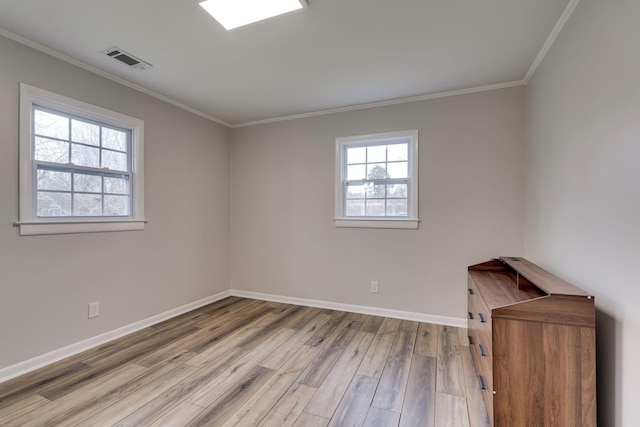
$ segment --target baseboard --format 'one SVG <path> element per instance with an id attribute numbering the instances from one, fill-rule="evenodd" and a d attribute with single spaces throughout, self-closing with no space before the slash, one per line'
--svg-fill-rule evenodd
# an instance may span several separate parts
<path id="1" fill-rule="evenodd" d="M 366 306 L 348 304 L 325 301 L 268 294 L 232 289 L 230 295 L 240 297 L 292 304 L 357 313 L 378 316 L 436 324 L 463 328 L 467 328 L 467 320 L 463 318 L 452 317 L 388 309 Z"/>
<path id="2" fill-rule="evenodd" d="M 231 296 L 231 291 L 227 290 L 222 292 L 139 321 L 105 333 L 87 339 L 10 366 L 0 369 L 0 383 L 77 354 L 97 346 L 169 319 L 227 297 Z"/>
<path id="3" fill-rule="evenodd" d="M 325 301 L 237 290 L 228 290 L 119 328 L 64 347 L 16 364 L 0 369 L 0 383 L 35 370 L 129 334 L 230 296 L 235 296 L 247 298 L 328 309 L 408 320 L 465 328 L 467 324 L 466 319 L 460 318 L 419 313 Z"/>

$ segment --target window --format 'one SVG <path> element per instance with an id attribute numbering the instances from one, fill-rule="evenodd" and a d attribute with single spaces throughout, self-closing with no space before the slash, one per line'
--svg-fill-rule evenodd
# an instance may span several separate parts
<path id="1" fill-rule="evenodd" d="M 143 121 L 87 104 L 23 84 L 20 86 L 20 220 L 20 235 L 137 230 L 144 229 L 143 194 Z"/>
<path id="2" fill-rule="evenodd" d="M 412 130 L 379 134 L 340 138 L 336 139 L 336 226 L 343 227 L 397 228 L 418 228 L 418 130 Z"/>

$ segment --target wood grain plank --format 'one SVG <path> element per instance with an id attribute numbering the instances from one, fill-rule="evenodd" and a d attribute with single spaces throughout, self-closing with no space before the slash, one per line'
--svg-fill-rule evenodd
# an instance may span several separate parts
<path id="1" fill-rule="evenodd" d="M 438 339 L 442 326 L 433 324 L 421 323 L 419 325 L 414 353 L 419 355 L 436 358 L 438 351 Z"/>
<path id="2" fill-rule="evenodd" d="M 17 401 L 12 404 L 0 409 L 0 426 L 15 426 L 19 425 L 16 420 L 33 411 L 37 411 L 51 401 L 39 395 L 32 395 Z"/>
<path id="3" fill-rule="evenodd" d="M 400 421 L 400 427 L 411 427 L 416 426 L 435 427 L 436 376 L 437 370 L 437 358 L 422 356 L 414 353 L 412 360 Z"/>
<path id="4" fill-rule="evenodd" d="M 341 328 L 340 325 L 348 318 L 348 314 L 343 312 L 330 312 L 330 319 L 320 328 L 316 332 L 308 341 L 305 345 L 316 346 L 321 346 L 325 345 L 327 340 L 328 340 L 335 335 L 337 329 Z"/>
<path id="5" fill-rule="evenodd" d="M 296 331 L 289 329 L 282 329 L 273 334 L 271 339 L 262 343 L 231 364 L 228 368 L 212 377 L 204 386 L 197 390 L 193 391 L 189 397 L 190 402 L 199 406 L 206 407 L 216 401 L 225 391 L 229 387 L 257 366 L 265 358 L 284 343 Z"/>
<path id="6" fill-rule="evenodd" d="M 312 336 L 329 320 L 330 316 L 323 314 L 319 314 L 309 321 L 301 328 L 283 345 L 277 349 L 270 355 L 262 361 L 260 365 L 267 368 L 276 370 L 281 368 L 291 357 L 299 351 L 309 339 Z M 319 351 L 321 347 L 316 347 Z"/>
<path id="7" fill-rule="evenodd" d="M 124 397 L 136 392 L 148 384 L 158 381 L 159 378 L 167 378 L 167 373 L 181 373 L 184 362 L 194 355 L 185 351 L 183 354 L 175 356 L 151 368 L 146 369 L 136 376 L 126 378 L 118 385 L 110 389 L 102 386 L 104 393 L 88 402 L 69 408 L 63 413 L 55 417 L 50 412 L 46 425 L 65 426 L 74 426 L 88 418 L 100 412 L 105 408 L 110 407 L 118 403 Z M 86 389 L 84 387 L 76 392 L 77 394 Z M 137 366 L 134 363 L 129 366 Z M 66 400 L 66 396 L 61 399 Z"/>
<path id="8" fill-rule="evenodd" d="M 469 332 L 467 328 L 458 328 L 459 336 L 459 340 L 460 346 L 464 347 L 468 347 L 469 345 Z"/>
<path id="9" fill-rule="evenodd" d="M 303 371 L 308 365 L 320 352 L 320 348 L 307 346 L 305 345 L 273 375 L 269 381 L 258 391 L 224 423 L 224 427 L 229 427 L 237 425 L 242 426 L 250 426 L 257 425 L 294 383 Z"/>
<path id="10" fill-rule="evenodd" d="M 407 320 L 401 320 L 399 327 L 399 330 L 404 331 L 416 332 L 417 333 L 419 325 L 419 322 L 415 321 Z"/>
<path id="11" fill-rule="evenodd" d="M 152 427 L 182 427 L 186 425 L 203 411 L 205 410 L 203 408 L 185 401 L 181 403 L 149 426 Z"/>
<path id="12" fill-rule="evenodd" d="M 327 427 L 329 420 L 321 417 L 303 412 L 300 415 L 296 421 L 293 425 L 293 427 Z"/>
<path id="13" fill-rule="evenodd" d="M 358 369 L 357 374 L 377 378 L 381 376 L 388 356 L 396 337 L 400 322 L 399 320 L 386 318 L 381 325 Z"/>
<path id="14" fill-rule="evenodd" d="M 403 403 L 404 393 L 408 379 L 411 361 L 415 343 L 417 332 L 406 330 L 399 330 L 383 371 L 372 405 L 378 408 L 400 413 Z"/>
<path id="15" fill-rule="evenodd" d="M 330 418 L 335 411 L 355 374 L 373 338 L 373 333 L 357 332 L 355 336 L 346 348 L 318 389 L 309 403 L 303 411 L 326 418 Z"/>
<path id="16" fill-rule="evenodd" d="M 68 419 L 69 421 L 76 422 L 76 418 L 85 418 L 81 421 L 76 423 L 77 427 L 89 427 L 107 425 L 111 426 L 130 414 L 157 398 L 170 389 L 196 372 L 197 368 L 185 364 L 181 364 L 168 371 L 160 370 L 141 381 L 134 380 L 129 382 L 124 388 L 121 395 L 113 402 L 109 399 L 104 399 L 105 406 L 104 409 L 84 414 L 79 413 L 75 416 Z"/>
<path id="17" fill-rule="evenodd" d="M 294 424 L 317 389 L 303 384 L 295 383 L 266 415 L 258 426 L 263 427 L 271 427 L 290 426 Z"/>
<path id="18" fill-rule="evenodd" d="M 307 313 L 304 307 L 298 306 L 288 306 L 287 308 L 279 313 L 272 313 L 269 317 L 265 317 L 264 326 L 238 344 L 238 346 L 243 348 L 252 349 L 269 338 L 273 334 L 280 329 L 284 328 L 288 328 L 289 325 L 296 323 L 296 320 Z"/>
<path id="19" fill-rule="evenodd" d="M 177 383 L 172 383 L 171 387 L 143 405 L 138 406 L 134 411 L 128 414 L 114 425 L 119 427 L 148 425 L 154 422 L 183 401 L 192 396 L 194 392 L 210 384 L 211 379 L 227 371 L 233 364 L 237 360 L 246 354 L 247 350 L 239 348 L 232 348 L 218 360 L 213 361 L 199 369 L 192 367 L 195 371 L 193 374 L 182 380 Z"/>
<path id="20" fill-rule="evenodd" d="M 220 426 L 232 415 L 234 411 L 245 403 L 255 391 L 259 390 L 269 379 L 273 375 L 274 371 L 260 366 L 257 366 L 242 378 L 218 399 L 195 418 L 186 425 L 189 427 L 213 427 Z"/>
<path id="21" fill-rule="evenodd" d="M 378 384 L 378 379 L 359 375 L 356 375 L 351 383 L 329 423 L 329 427 L 338 427 L 361 426 L 364 424 L 374 395 Z"/>
<path id="22" fill-rule="evenodd" d="M 257 329 L 261 328 L 260 320 L 256 320 L 243 327 L 239 328 L 234 332 L 230 334 L 197 355 L 187 362 L 186 363 L 193 366 L 201 367 L 209 364 L 228 352 L 230 348 L 239 348 L 236 344 L 240 342 L 253 333 Z M 202 331 L 206 334 L 207 334 L 207 331 Z"/>
<path id="23" fill-rule="evenodd" d="M 371 406 L 364 424 L 363 423 L 363 427 L 398 427 L 400 419 L 400 414 L 395 412 L 378 408 Z"/>
<path id="24" fill-rule="evenodd" d="M 459 338 L 457 328 L 444 326 L 439 336 L 438 359 L 437 391 L 464 397 L 465 395 L 465 390 L 461 356 L 460 353 Z"/>
<path id="25" fill-rule="evenodd" d="M 322 383 L 336 362 L 353 338 L 357 333 L 357 329 L 347 327 L 350 323 L 349 319 L 344 319 L 336 328 L 335 333 L 328 338 L 323 349 L 319 355 L 309 366 L 303 373 L 298 381 L 303 384 L 316 388 Z"/>
<path id="26" fill-rule="evenodd" d="M 384 317 L 366 315 L 362 324 L 360 331 L 368 333 L 376 334 L 385 319 Z"/>
<path id="27" fill-rule="evenodd" d="M 273 309 L 267 306 L 256 304 L 256 308 L 250 312 L 246 313 L 241 312 L 230 318 L 225 318 L 223 322 L 217 323 L 212 326 L 202 327 L 209 332 L 207 339 L 200 342 L 196 345 L 195 345 L 188 349 L 199 354 L 228 336 L 234 333 L 239 329 L 254 321 L 258 322 L 266 316 L 271 313 Z"/>
<path id="28" fill-rule="evenodd" d="M 255 309 L 263 309 L 267 306 L 262 302 L 258 300 L 248 299 L 241 299 L 241 301 L 210 311 L 205 312 L 210 316 L 195 323 L 194 326 L 205 329 L 218 325 L 236 317 L 239 313 L 248 314 L 252 313 Z"/>
<path id="29" fill-rule="evenodd" d="M 469 422 L 467 408 L 466 399 L 463 397 L 437 392 L 436 395 L 436 404 L 435 425 L 439 427 L 469 427 Z"/>
<path id="30" fill-rule="evenodd" d="M 147 369 L 134 365 L 126 365 L 102 377 L 101 381 L 88 384 L 80 389 L 66 395 L 56 401 L 49 402 L 39 411 L 32 411 L 15 420 L 16 424 L 25 427 L 29 426 L 40 427 L 47 425 L 52 425 L 50 420 L 59 416 L 63 416 L 68 412 L 73 412 L 75 409 L 99 400 L 105 394 L 111 390 L 119 387 L 124 379 L 134 377 Z"/>
<path id="31" fill-rule="evenodd" d="M 2 384 L 2 389 L 0 389 L 0 409 L 1 409 L 48 388 L 56 387 L 67 382 L 70 375 L 80 375 L 81 373 L 90 371 L 93 368 L 81 362 L 76 358 L 62 361 L 17 378 L 8 381 Z"/>

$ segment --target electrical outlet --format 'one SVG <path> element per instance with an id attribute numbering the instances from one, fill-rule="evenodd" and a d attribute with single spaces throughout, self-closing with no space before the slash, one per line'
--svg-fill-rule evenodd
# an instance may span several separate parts
<path id="1" fill-rule="evenodd" d="M 100 303 L 98 302 L 91 302 L 93 303 L 89 303 L 88 310 L 88 318 L 94 318 L 99 316 L 100 312 Z"/>
<path id="2" fill-rule="evenodd" d="M 379 285 L 378 281 L 371 281 L 370 292 L 374 293 L 378 293 L 379 291 Z"/>

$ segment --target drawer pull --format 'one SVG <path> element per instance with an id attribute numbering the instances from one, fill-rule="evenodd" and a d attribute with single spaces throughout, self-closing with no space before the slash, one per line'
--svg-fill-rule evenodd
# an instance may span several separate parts
<path id="1" fill-rule="evenodd" d="M 483 356 L 483 357 L 487 355 L 483 345 L 482 344 L 478 344 L 481 356 Z"/>
<path id="2" fill-rule="evenodd" d="M 472 336 L 469 335 L 468 338 L 469 344 L 471 345 L 475 344 L 474 343 Z"/>
<path id="3" fill-rule="evenodd" d="M 486 320 L 483 314 L 482 313 L 478 313 L 478 315 L 480 319 L 481 323 L 486 323 Z"/>
<path id="4" fill-rule="evenodd" d="M 479 375 L 479 378 L 480 386 L 482 390 L 487 390 L 487 388 L 485 380 L 483 376 L 481 375 Z"/>
<path id="5" fill-rule="evenodd" d="M 470 312 L 468 312 L 468 318 L 471 320 L 475 319 L 474 318 L 472 313 Z"/>
<path id="6" fill-rule="evenodd" d="M 469 288 L 468 287 L 468 291 L 469 295 L 474 295 L 475 293 L 473 289 Z"/>

